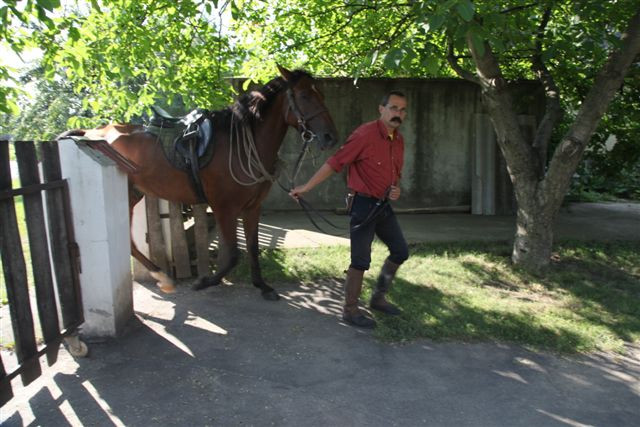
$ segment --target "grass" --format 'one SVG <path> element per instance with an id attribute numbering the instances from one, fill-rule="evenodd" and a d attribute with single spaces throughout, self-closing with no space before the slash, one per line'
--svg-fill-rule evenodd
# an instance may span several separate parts
<path id="1" fill-rule="evenodd" d="M 14 198 L 14 203 L 19 231 L 24 255 L 27 274 L 28 283 L 33 284 L 33 275 L 31 267 L 31 258 L 28 243 L 28 237 L 25 219 L 25 214 L 22 195 Z M 0 261 L 0 308 L 7 304 L 8 304 L 8 299 L 4 274 L 2 263 Z M 13 348 L 14 344 L 13 342 L 8 342 L 5 337 L 0 335 L 0 348 L 9 349 L 9 350 Z M 12 182 L 12 188 L 19 188 L 19 180 L 15 178 Z M 4 319 L 3 321 L 8 321 L 8 319 Z"/>
<path id="2" fill-rule="evenodd" d="M 28 246 L 28 238 L 26 226 L 23 202 L 22 196 L 17 196 L 14 200 L 19 232 L 20 234 L 26 265 L 28 274 L 31 275 L 30 262 L 31 264 L 30 252 Z M 0 265 L 0 307 L 3 305 L 8 303 L 6 289 L 4 274 L 1 262 Z M 13 188 L 17 188 L 18 184 L 14 180 Z M 31 279 L 29 283 L 32 283 Z"/>
<path id="3" fill-rule="evenodd" d="M 21 241 L 26 264 L 29 283 L 33 283 L 32 277 L 30 252 L 28 244 L 28 239 L 23 202 L 23 196 L 14 197 L 14 202 L 19 232 L 21 237 Z M 0 261 L 0 307 L 8 303 L 3 267 Z M 9 143 L 9 154 L 10 160 L 15 161 L 16 159 L 13 143 Z M 12 180 L 12 188 L 20 188 L 20 180 L 15 175 Z"/>
<path id="4" fill-rule="evenodd" d="M 425 244 L 411 247 L 411 258 L 401 267 L 389 299 L 404 309 L 403 315 L 396 317 L 376 315 L 379 326 L 374 333 L 382 340 L 401 342 L 422 338 L 438 340 L 487 341 L 516 343 L 532 349 L 548 350 L 563 353 L 586 353 L 596 351 L 624 352 L 626 342 L 640 343 L 640 242 L 599 243 L 568 242 L 557 245 L 549 272 L 543 277 L 536 277 L 511 265 L 509 243 L 475 243 Z M 269 282 L 321 282 L 327 279 L 341 280 L 349 258 L 347 246 L 309 249 L 267 250 L 261 254 L 264 277 Z M 376 243 L 373 253 L 372 269 L 365 275 L 366 285 L 361 299 L 367 302 L 377 273 L 386 255 L 386 248 Z M 234 276 L 247 278 L 248 266 L 244 260 Z"/>

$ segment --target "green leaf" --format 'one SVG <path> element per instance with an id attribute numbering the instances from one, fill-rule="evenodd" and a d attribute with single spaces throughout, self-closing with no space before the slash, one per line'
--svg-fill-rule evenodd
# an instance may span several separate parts
<path id="1" fill-rule="evenodd" d="M 473 18 L 474 12 L 475 9 L 473 4 L 468 0 L 461 0 L 456 6 L 456 8 L 458 12 L 463 19 L 468 22 L 469 21 Z"/>
<path id="2" fill-rule="evenodd" d="M 8 21 L 7 23 L 8 13 L 8 7 L 6 6 L 4 6 L 0 8 L 0 20 L 2 23 L 2 27 L 4 28 L 8 27 Z"/>
<path id="3" fill-rule="evenodd" d="M 80 33 L 77 28 L 73 27 L 70 27 L 69 30 L 69 39 L 75 41 L 79 40 L 81 36 L 80 37 Z"/>
<path id="4" fill-rule="evenodd" d="M 422 63 L 425 67 L 429 75 L 437 75 L 439 71 L 440 63 L 439 59 L 431 55 L 429 55 L 424 58 L 423 57 Z"/>
<path id="5" fill-rule="evenodd" d="M 387 54 L 385 58 L 384 63 L 385 67 L 389 69 L 395 69 L 399 68 L 401 62 L 404 54 L 403 50 L 396 48 L 392 48 Z"/>
<path id="6" fill-rule="evenodd" d="M 445 21 L 445 17 L 441 15 L 433 15 L 429 17 L 428 21 L 429 29 L 433 31 L 437 30 L 442 26 Z"/>
<path id="7" fill-rule="evenodd" d="M 56 8 L 60 7 L 60 0 L 36 0 L 37 5 L 49 11 L 53 11 Z"/>
<path id="8" fill-rule="evenodd" d="M 252 80 L 250 77 L 243 82 L 242 87 L 243 91 L 247 91 L 249 87 L 252 82 Z"/>

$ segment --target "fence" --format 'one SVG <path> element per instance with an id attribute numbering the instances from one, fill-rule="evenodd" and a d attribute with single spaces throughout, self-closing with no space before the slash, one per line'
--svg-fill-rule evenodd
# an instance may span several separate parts
<path id="1" fill-rule="evenodd" d="M 145 240 L 148 247 L 148 254 L 151 261 L 175 278 L 180 279 L 203 276 L 211 273 L 210 260 L 210 246 L 213 239 L 212 231 L 216 225 L 211 213 L 207 213 L 207 205 L 203 204 L 189 206 L 165 201 L 149 196 L 145 196 L 146 220 Z"/>
<path id="2" fill-rule="evenodd" d="M 20 180 L 20 188 L 13 188 L 11 172 L 8 141 L 0 141 L 0 253 L 18 365 L 10 373 L 5 370 L 5 351 L 0 359 L 0 405 L 4 404 L 13 396 L 11 380 L 20 375 L 25 386 L 41 375 L 40 358 L 46 354 L 49 366 L 55 363 L 61 341 L 66 338 L 73 355 L 86 355 L 86 346 L 77 340 L 76 329 L 83 321 L 83 314 L 78 276 L 80 266 L 78 260 L 78 249 L 74 239 L 67 181 L 62 179 L 58 147 L 56 142 L 44 142 L 38 144 L 43 181 L 41 181 L 35 142 L 14 142 Z M 28 250 L 31 260 L 32 281 L 28 273 L 16 211 L 16 199 L 22 197 L 28 238 Z M 36 320 L 39 324 L 39 332 L 42 336 L 42 344 L 38 343 L 36 332 Z M 35 301 L 36 313 L 31 303 Z M 3 318 L 7 314 L 3 308 Z"/>

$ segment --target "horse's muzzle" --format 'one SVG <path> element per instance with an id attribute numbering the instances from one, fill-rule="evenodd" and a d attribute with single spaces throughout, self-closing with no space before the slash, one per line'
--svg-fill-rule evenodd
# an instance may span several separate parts
<path id="1" fill-rule="evenodd" d="M 317 133 L 318 145 L 321 150 L 328 149 L 334 146 L 338 141 L 337 134 L 332 132 L 322 132 L 318 134 Z"/>

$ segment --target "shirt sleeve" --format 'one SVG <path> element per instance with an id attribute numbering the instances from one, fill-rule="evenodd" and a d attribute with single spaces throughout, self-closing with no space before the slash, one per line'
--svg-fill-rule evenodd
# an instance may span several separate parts
<path id="1" fill-rule="evenodd" d="M 345 165 L 351 164 L 356 161 L 363 150 L 364 146 L 365 138 L 362 137 L 361 132 L 356 131 L 352 133 L 345 143 L 345 144 L 340 147 L 337 152 L 326 161 L 335 172 L 341 172 Z"/>
<path id="2" fill-rule="evenodd" d="M 398 181 L 403 178 L 402 177 L 402 173 L 404 161 L 404 139 L 403 136 L 400 140 L 400 155 L 398 159 L 398 170 L 397 168 Z"/>

